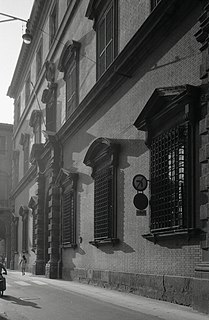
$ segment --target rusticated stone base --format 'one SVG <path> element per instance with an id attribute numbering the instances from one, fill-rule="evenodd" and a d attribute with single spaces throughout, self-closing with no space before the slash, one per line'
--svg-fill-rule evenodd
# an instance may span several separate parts
<path id="1" fill-rule="evenodd" d="M 209 279 L 201 279 L 189 277 L 158 275 L 124 273 L 108 271 L 77 269 L 71 270 L 63 268 L 63 279 L 77 281 L 116 290 L 128 292 L 136 294 L 155 299 L 162 300 L 187 306 L 191 306 L 201 312 L 209 313 L 209 307 L 208 303 L 209 299 Z"/>

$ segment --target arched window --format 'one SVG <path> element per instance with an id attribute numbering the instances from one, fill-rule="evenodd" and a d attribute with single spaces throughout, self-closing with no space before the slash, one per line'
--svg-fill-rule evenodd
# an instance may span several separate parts
<path id="1" fill-rule="evenodd" d="M 94 240 L 89 243 L 97 245 L 104 243 L 111 242 L 117 242 L 117 235 L 116 216 L 117 190 L 116 192 L 117 184 L 117 168 L 118 150 L 118 146 L 114 140 L 103 138 L 99 138 L 94 141 L 88 150 L 83 163 L 92 168 L 92 176 L 94 180 Z"/>

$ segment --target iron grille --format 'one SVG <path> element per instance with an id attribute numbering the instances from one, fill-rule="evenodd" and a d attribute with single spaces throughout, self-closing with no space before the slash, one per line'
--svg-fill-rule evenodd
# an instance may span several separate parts
<path id="1" fill-rule="evenodd" d="M 187 210 L 186 206 L 185 195 L 187 190 L 186 179 L 188 168 L 188 160 L 187 162 L 188 149 L 189 129 L 187 124 L 179 125 L 154 138 L 151 144 L 151 230 L 173 229 L 185 227 L 186 221 L 186 214 Z"/>
<path id="2" fill-rule="evenodd" d="M 62 223 L 63 237 L 63 244 L 75 244 L 75 210 L 74 195 L 73 191 L 68 191 L 63 194 L 63 219 Z"/>
<path id="3" fill-rule="evenodd" d="M 107 239 L 112 237 L 113 230 L 112 226 L 113 222 L 113 204 L 112 206 L 113 199 L 112 194 L 113 190 L 112 186 L 113 182 L 113 169 L 108 167 L 108 168 L 103 169 L 96 173 L 95 177 L 94 192 L 94 206 L 95 210 L 94 217 L 94 238 L 98 240 Z"/>

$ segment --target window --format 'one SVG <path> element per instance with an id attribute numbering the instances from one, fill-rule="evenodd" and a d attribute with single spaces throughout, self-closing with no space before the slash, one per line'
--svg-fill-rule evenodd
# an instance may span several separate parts
<path id="1" fill-rule="evenodd" d="M 25 106 L 27 105 L 29 101 L 30 95 L 31 91 L 30 93 L 31 78 L 31 74 L 29 71 L 29 73 L 26 80 L 25 87 Z"/>
<path id="2" fill-rule="evenodd" d="M 21 134 L 20 144 L 23 146 L 23 160 L 24 162 L 23 167 L 23 171 L 25 175 L 29 168 L 29 151 L 30 135 L 28 134 Z"/>
<path id="3" fill-rule="evenodd" d="M 151 10 L 153 10 L 158 4 L 161 0 L 151 0 Z"/>
<path id="4" fill-rule="evenodd" d="M 14 189 L 17 185 L 19 180 L 19 150 L 14 150 L 13 153 L 13 187 Z"/>
<path id="5" fill-rule="evenodd" d="M 36 225 L 35 227 L 37 217 L 37 213 L 38 197 L 36 196 L 32 196 L 30 199 L 29 204 L 28 202 L 28 206 L 32 211 L 33 220 L 32 227 L 32 251 L 35 251 L 36 246 L 35 241 L 36 237 L 35 230 Z"/>
<path id="6" fill-rule="evenodd" d="M 147 144 L 150 150 L 150 189 L 151 193 L 150 204 L 151 211 L 150 224 L 150 229 L 151 233 L 170 233 L 178 231 L 186 231 L 193 229 L 197 226 L 197 220 L 195 215 L 194 192 L 198 187 L 195 182 L 195 148 L 196 134 L 195 121 L 198 117 L 197 110 L 199 95 L 199 88 L 191 86 L 176 87 L 156 89 L 134 124 L 140 130 L 147 131 Z"/>
<path id="7" fill-rule="evenodd" d="M 94 180 L 94 240 L 89 243 L 97 246 L 103 243 L 107 243 L 108 242 L 113 243 L 118 241 L 116 234 L 116 183 L 117 173 L 116 169 L 117 165 L 117 153 L 118 147 L 116 143 L 110 139 L 100 138 L 93 142 L 93 143 L 88 150 L 84 160 L 84 164 L 88 166 L 92 167 L 92 176 Z"/>
<path id="8" fill-rule="evenodd" d="M 79 43 L 75 41 L 70 42 L 70 41 L 65 44 L 59 62 L 58 67 L 59 71 L 64 72 L 64 79 L 66 83 L 66 118 L 67 118 L 73 113 L 76 108 L 78 104 L 78 85 L 79 79 L 78 81 L 79 75 L 79 55 L 80 43 Z"/>
<path id="9" fill-rule="evenodd" d="M 110 1 L 90 1 L 87 11 L 86 16 L 90 19 L 95 19 L 95 27 L 97 35 L 97 78 L 100 78 L 102 75 L 108 68 L 115 58 L 118 52 L 118 41 L 117 37 L 118 21 L 117 15 L 118 15 L 118 0 L 114 0 Z"/>
<path id="10" fill-rule="evenodd" d="M 56 3 L 52 10 L 50 15 L 49 22 L 49 39 L 51 45 L 53 41 L 55 37 L 55 36 L 58 26 L 58 18 L 57 5 Z"/>
<path id="11" fill-rule="evenodd" d="M 16 105 L 15 106 L 15 126 L 17 127 L 19 125 L 20 115 L 21 102 L 21 98 L 19 96 L 19 98 Z"/>
<path id="12" fill-rule="evenodd" d="M 43 59 L 42 54 L 43 56 L 43 47 L 42 38 L 38 48 L 36 55 L 36 79 L 38 79 L 39 74 L 41 70 Z"/>
<path id="13" fill-rule="evenodd" d="M 77 178 L 77 174 L 73 173 L 71 173 L 65 169 L 61 169 L 59 174 L 57 180 L 56 184 L 60 185 L 62 192 L 61 191 L 62 223 L 62 244 L 65 248 L 65 246 L 76 247 L 76 190 Z"/>
<path id="14" fill-rule="evenodd" d="M 25 254 L 28 250 L 28 220 L 29 208 L 26 206 L 21 206 L 19 212 L 19 214 L 22 218 L 22 252 L 25 252 Z"/>
<path id="15" fill-rule="evenodd" d="M 30 118 L 29 124 L 33 129 L 34 139 L 34 143 L 38 144 L 41 143 L 41 118 L 42 114 L 40 110 L 33 110 L 33 111 Z"/>
<path id="16" fill-rule="evenodd" d="M 56 121 L 57 101 L 57 84 L 55 81 L 55 63 L 47 60 L 44 65 L 46 70 L 45 73 L 45 77 L 48 83 L 47 88 L 43 90 L 41 101 L 45 104 L 46 104 L 46 130 L 49 131 L 55 132 L 56 130 Z"/>
<path id="17" fill-rule="evenodd" d="M 5 155 L 6 153 L 6 136 L 0 136 L 0 155 Z"/>
<path id="18" fill-rule="evenodd" d="M 186 228 L 188 224 L 187 217 L 188 216 L 183 213 L 187 211 L 187 203 L 184 195 L 186 194 L 187 184 L 186 174 L 188 171 L 188 143 L 191 135 L 188 123 L 183 123 L 163 132 L 163 133 L 153 139 L 150 146 L 151 156 L 151 208 L 152 212 L 151 219 L 151 230 L 161 230 L 181 228 Z"/>
<path id="19" fill-rule="evenodd" d="M 11 237 L 12 235 L 12 241 L 14 253 L 18 253 L 18 229 L 19 221 L 19 217 L 12 216 L 12 229 L 13 231 Z"/>

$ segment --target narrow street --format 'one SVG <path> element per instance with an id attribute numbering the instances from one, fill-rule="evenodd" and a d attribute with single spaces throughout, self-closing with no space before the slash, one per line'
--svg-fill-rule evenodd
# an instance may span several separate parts
<path id="1" fill-rule="evenodd" d="M 4 296 L 0 300 L 0 319 L 23 320 L 43 320 L 47 319 L 54 320 L 90 320 L 94 319 L 99 320 L 112 320 L 116 319 L 125 320 L 129 319 L 134 320 L 155 320 L 159 319 L 174 320 L 204 320 L 208 319 L 208 315 L 199 314 L 189 308 L 138 296 L 78 283 L 68 281 L 47 279 L 43 277 L 33 276 L 29 273 L 22 277 L 21 272 L 9 271 L 7 277 L 7 289 Z"/>

